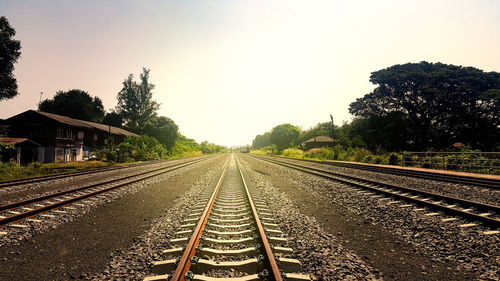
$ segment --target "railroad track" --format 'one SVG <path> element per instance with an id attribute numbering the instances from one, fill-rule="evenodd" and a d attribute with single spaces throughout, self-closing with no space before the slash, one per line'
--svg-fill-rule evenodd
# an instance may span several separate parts
<path id="1" fill-rule="evenodd" d="M 128 185 L 178 169 L 198 163 L 213 157 L 205 157 L 203 158 L 197 158 L 188 162 L 181 163 L 166 167 L 161 167 L 148 171 L 122 177 L 115 179 L 88 185 L 50 194 L 11 203 L 0 206 L 0 227 L 7 225 L 10 223 L 15 222 L 53 210 L 66 206 L 70 208 L 68 205 L 79 201 L 100 195 L 104 193 L 128 186 Z M 15 224 L 14 227 L 23 227 Z M 64 211 L 58 211 L 64 213 Z"/>
<path id="2" fill-rule="evenodd" d="M 0 181 L 0 189 L 14 186 L 24 184 L 42 182 L 59 179 L 72 177 L 82 175 L 87 175 L 102 172 L 117 170 L 134 167 L 138 167 L 142 166 L 156 164 L 170 160 L 165 160 L 163 161 L 159 161 L 143 163 L 134 164 L 119 166 L 108 167 L 91 169 L 92 170 L 78 171 L 74 172 L 62 173 L 51 175 L 41 176 L 22 179 L 13 180 L 7 181 Z"/>
<path id="3" fill-rule="evenodd" d="M 459 175 L 451 175 L 433 172 L 420 171 L 387 167 L 367 165 L 361 164 L 340 162 L 324 161 L 318 161 L 303 159 L 295 159 L 295 160 L 339 167 L 364 170 L 373 172 L 377 172 L 402 176 L 413 177 L 423 179 L 434 180 L 458 184 L 470 185 L 480 187 L 500 190 L 500 180 L 495 179 L 471 177 Z"/>
<path id="4" fill-rule="evenodd" d="M 145 281 L 168 280 L 172 281 L 183 280 L 210 281 L 224 280 L 245 281 L 270 280 L 292 280 L 299 281 L 310 280 L 308 276 L 298 273 L 302 271 L 300 261 L 289 257 L 294 253 L 291 248 L 286 247 L 286 241 L 278 225 L 274 224 L 273 216 L 267 208 L 265 203 L 259 196 L 258 191 L 246 184 L 238 159 L 232 154 L 225 164 L 221 175 L 215 188 L 208 190 L 199 196 L 199 201 L 193 204 L 192 212 L 184 221 L 176 233 L 176 238 L 169 241 L 174 247 L 163 251 L 164 255 L 171 258 L 153 263 L 152 271 L 158 275 L 145 278 Z"/>
<path id="5" fill-rule="evenodd" d="M 439 210 L 454 216 L 460 216 L 467 219 L 480 222 L 493 229 L 500 228 L 500 221 L 499 216 L 500 210 L 500 206 L 491 205 L 462 199 L 424 191 L 406 187 L 388 184 L 354 177 L 319 169 L 263 157 L 251 156 L 252 158 L 290 168 L 338 182 L 373 192 L 420 205 L 428 207 L 435 210 Z M 496 230 L 486 231 L 485 234 L 496 234 L 500 232 Z M 462 227 L 470 227 L 476 225 L 473 223 L 462 225 Z M 442 221 L 452 221 L 456 218 L 447 218 Z M 436 215 L 439 213 L 431 213 L 427 215 Z"/>

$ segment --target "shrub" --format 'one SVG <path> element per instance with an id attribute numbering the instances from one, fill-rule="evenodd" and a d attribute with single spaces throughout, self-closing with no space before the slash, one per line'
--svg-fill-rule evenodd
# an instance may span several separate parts
<path id="1" fill-rule="evenodd" d="M 371 154 L 372 153 L 368 150 L 363 148 L 355 148 L 353 152 L 353 160 L 357 162 L 361 162 L 366 156 Z"/>
<path id="2" fill-rule="evenodd" d="M 293 158 L 297 158 L 299 159 L 303 158 L 304 152 L 301 150 L 294 148 L 288 148 L 283 151 L 282 156 L 287 157 Z"/>
<path id="3" fill-rule="evenodd" d="M 399 163 L 399 159 L 398 155 L 397 155 L 393 153 L 391 153 L 389 157 L 388 164 L 391 165 L 398 165 Z"/>
<path id="4" fill-rule="evenodd" d="M 334 159 L 334 151 L 330 148 L 314 148 L 304 153 L 304 158 L 309 158 L 323 160 L 329 160 Z"/>
<path id="5" fill-rule="evenodd" d="M 363 162 L 368 163 L 372 163 L 372 155 L 367 155 L 364 160 Z"/>

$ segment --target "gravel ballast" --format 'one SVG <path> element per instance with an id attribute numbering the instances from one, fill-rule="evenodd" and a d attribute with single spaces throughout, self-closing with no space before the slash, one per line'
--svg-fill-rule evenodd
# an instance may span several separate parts
<path id="1" fill-rule="evenodd" d="M 416 189 L 455 197 L 478 202 L 495 205 L 500 205 L 500 190 L 483 187 L 461 184 L 416 178 L 414 177 L 386 174 L 379 172 L 375 172 L 359 169 L 340 167 L 331 165 L 321 164 L 307 161 L 303 161 L 292 159 L 280 158 L 274 160 L 284 161 L 301 165 L 322 169 L 336 173 L 350 176 L 354 175 L 359 178 L 390 184 L 393 184 Z"/>
<path id="2" fill-rule="evenodd" d="M 461 228 L 457 225 L 468 223 L 462 219 L 447 223 L 440 222 L 446 215 L 425 216 L 430 210 L 415 211 L 416 205 L 409 208 L 400 207 L 407 203 L 388 204 L 389 200 L 358 194 L 356 189 L 290 169 L 267 163 L 245 156 L 252 169 L 263 175 L 284 193 L 292 198 L 295 205 L 319 220 L 321 224 L 340 240 L 344 246 L 358 253 L 365 261 L 384 274 L 384 279 L 401 280 L 469 280 L 473 279 L 490 280 L 498 280 L 498 235 L 487 236 L 482 234 L 485 229 L 479 226 L 468 228 Z"/>
<path id="3" fill-rule="evenodd" d="M 278 224 L 290 246 L 294 251 L 294 257 L 303 263 L 304 273 L 308 273 L 313 280 L 382 280 L 380 274 L 375 271 L 354 253 L 346 249 L 339 244 L 335 236 L 325 231 L 314 217 L 307 216 L 302 213 L 300 209 L 296 208 L 294 202 L 278 189 L 260 173 L 253 171 L 246 161 L 240 159 L 245 169 L 245 174 L 250 179 L 246 182 L 259 190 L 261 196 L 266 202 L 273 215 L 276 224 Z"/>
<path id="4" fill-rule="evenodd" d="M 0 205 L 6 204 L 23 200 L 34 198 L 42 195 L 46 195 L 68 190 L 88 185 L 111 180 L 119 178 L 125 175 L 132 175 L 164 167 L 167 167 L 193 160 L 195 158 L 185 158 L 183 159 L 175 159 L 142 165 L 128 167 L 120 169 L 105 171 L 101 171 L 94 173 L 61 178 L 38 182 L 17 185 L 8 187 L 0 188 Z"/>
<path id="5" fill-rule="evenodd" d="M 91 276 L 106 275 L 105 268 L 113 268 L 112 262 L 117 254 L 135 244 L 153 225 L 153 221 L 163 215 L 166 219 L 175 222 L 178 212 L 173 206 L 177 205 L 180 197 L 188 191 L 199 179 L 213 178 L 213 174 L 217 172 L 224 162 L 227 156 L 220 156 L 214 159 L 183 168 L 168 177 L 158 181 L 150 181 L 137 191 L 126 194 L 117 200 L 93 207 L 89 212 L 63 224 L 56 225 L 56 228 L 27 237 L 17 245 L 12 244 L 0 247 L 0 280 L 49 280 L 92 279 Z M 115 264 L 116 271 L 110 271 L 108 280 L 120 280 L 119 275 L 134 276 L 134 272 L 128 270 L 124 272 L 122 267 Z M 147 265 L 131 263 L 134 265 L 147 267 Z M 184 201 L 187 209 L 190 203 Z M 99 276 L 93 280 L 103 280 Z M 135 278 L 127 277 L 128 281 Z M 166 233 L 171 230 L 165 228 Z M 145 274 L 141 271 L 141 276 Z"/>

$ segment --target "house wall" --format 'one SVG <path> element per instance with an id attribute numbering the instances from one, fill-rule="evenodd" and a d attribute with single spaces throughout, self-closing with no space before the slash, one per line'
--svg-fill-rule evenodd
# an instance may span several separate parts
<path id="1" fill-rule="evenodd" d="M 45 147 L 45 162 L 43 163 L 51 163 L 55 162 L 55 148 L 52 146 L 47 146 L 49 147 Z"/>
<path id="2" fill-rule="evenodd" d="M 37 162 L 44 163 L 45 163 L 45 147 L 38 147 L 38 155 Z"/>
<path id="3" fill-rule="evenodd" d="M 107 144 L 108 139 L 110 139 L 109 132 L 95 128 L 91 128 L 84 126 L 70 125 L 65 123 L 38 113 L 34 111 L 27 111 L 7 119 L 10 126 L 8 135 L 11 137 L 28 138 L 42 146 L 35 150 L 36 156 L 35 160 L 43 163 L 73 161 L 82 161 L 84 156 L 83 153 L 84 148 L 91 151 Z M 125 137 L 117 134 L 112 134 L 111 139 L 114 144 L 120 143 Z"/>

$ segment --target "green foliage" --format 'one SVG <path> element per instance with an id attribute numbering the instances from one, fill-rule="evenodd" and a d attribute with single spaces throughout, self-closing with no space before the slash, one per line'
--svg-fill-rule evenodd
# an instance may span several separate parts
<path id="1" fill-rule="evenodd" d="M 500 145 L 500 73 L 492 72 L 487 73 L 472 67 L 465 67 L 435 63 L 422 62 L 397 65 L 371 73 L 370 81 L 378 86 L 372 92 L 350 104 L 349 111 L 356 116 L 360 123 L 357 133 L 362 136 L 367 144 L 384 146 L 387 151 L 406 150 L 422 151 L 431 149 L 439 150 L 456 142 L 464 142 L 482 150 L 491 151 Z"/>
<path id="2" fill-rule="evenodd" d="M 101 100 L 98 96 L 93 98 L 86 92 L 79 89 L 73 89 L 68 91 L 58 91 L 52 99 L 47 99 L 41 102 L 38 106 L 38 110 L 45 112 L 57 114 L 77 119 L 82 120 L 100 123 L 104 117 L 105 111 Z"/>
<path id="3" fill-rule="evenodd" d="M 140 83 L 135 82 L 133 79 L 133 75 L 131 74 L 124 80 L 122 89 L 117 95 L 118 103 L 116 110 L 122 117 L 126 127 L 133 132 L 140 134 L 144 133 L 144 130 L 146 126 L 156 114 L 156 112 L 159 108 L 159 104 L 152 99 L 152 90 L 154 89 L 154 85 L 149 82 L 149 69 L 143 68 L 143 72 L 140 76 Z"/>
<path id="4" fill-rule="evenodd" d="M 308 159 L 325 160 L 330 160 L 334 158 L 334 153 L 333 149 L 329 148 L 315 148 L 308 151 L 303 154 L 304 158 Z"/>
<path id="5" fill-rule="evenodd" d="M 200 149 L 203 154 L 209 154 L 226 152 L 227 150 L 227 148 L 226 147 L 210 143 L 206 142 L 208 141 L 203 141 L 200 145 Z"/>
<path id="6" fill-rule="evenodd" d="M 110 162 L 118 162 L 145 161 L 158 160 L 167 158 L 167 152 L 164 146 L 161 145 L 155 138 L 144 135 L 137 137 L 126 137 L 124 141 L 117 146 L 110 148 L 112 149 L 106 148 L 96 151 L 98 158 Z"/>
<path id="7" fill-rule="evenodd" d="M 275 155 L 277 152 L 276 148 L 273 146 L 267 146 L 259 149 L 251 150 L 250 153 L 260 155 Z"/>
<path id="8" fill-rule="evenodd" d="M 391 153 L 389 157 L 388 164 L 391 165 L 398 165 L 400 162 L 400 160 L 396 153 Z"/>
<path id="9" fill-rule="evenodd" d="M 172 155 L 184 155 L 191 154 L 194 152 L 201 154 L 200 147 L 201 146 L 192 139 L 187 138 L 181 134 L 179 134 L 178 138 L 172 150 Z"/>
<path id="10" fill-rule="evenodd" d="M 270 138 L 270 142 L 276 146 L 279 152 L 283 151 L 286 148 L 293 146 L 297 144 L 300 132 L 299 128 L 290 124 L 283 124 L 274 127 L 271 132 Z"/>
<path id="11" fill-rule="evenodd" d="M 125 144 L 118 147 L 124 149 L 123 153 L 132 153 L 128 155 L 123 155 L 122 157 L 132 158 L 136 161 L 144 161 L 157 160 L 162 159 L 168 155 L 165 149 L 155 138 L 143 135 L 139 137 L 127 137 L 124 141 Z M 122 154 L 122 151 L 118 151 L 118 153 Z"/>
<path id="12" fill-rule="evenodd" d="M 252 143 L 252 148 L 255 149 L 261 148 L 264 147 L 271 145 L 270 139 L 271 133 L 271 132 L 266 132 L 265 134 L 259 135 L 256 136 Z"/>
<path id="13" fill-rule="evenodd" d="M 104 162 L 98 161 L 90 161 L 88 162 L 77 162 L 55 163 L 51 163 L 43 164 L 38 162 L 34 162 L 29 164 L 25 166 L 18 165 L 14 163 L 4 163 L 0 162 L 0 181 L 3 181 L 16 179 L 54 174 L 61 173 L 69 172 L 106 166 L 110 165 Z"/>
<path id="14" fill-rule="evenodd" d="M 6 156 L 7 152 L 7 151 L 15 149 L 13 145 L 12 144 L 0 142 L 0 161 L 7 161 L 10 159 L 3 159 L 3 157 L 8 158 L 8 156 Z"/>
<path id="15" fill-rule="evenodd" d="M 298 144 L 300 144 L 312 138 L 320 136 L 331 136 L 331 123 L 329 122 L 322 122 L 324 123 L 319 123 L 314 127 L 311 128 L 307 130 L 301 131 L 299 137 Z"/>
<path id="16" fill-rule="evenodd" d="M 146 134 L 155 138 L 161 143 L 170 151 L 172 151 L 179 133 L 178 132 L 178 127 L 173 120 L 169 118 L 164 116 L 158 117 L 152 117 L 150 121 L 146 126 L 144 131 Z"/>
<path id="17" fill-rule="evenodd" d="M 105 114 L 103 121 L 102 119 L 102 124 L 108 125 L 116 127 L 121 128 L 123 124 L 123 119 L 121 115 L 114 111 L 112 111 L 110 112 Z"/>
<path id="18" fill-rule="evenodd" d="M 283 150 L 282 156 L 290 158 L 293 158 L 302 159 L 304 155 L 304 153 L 302 150 L 293 148 L 291 148 Z"/>
<path id="19" fill-rule="evenodd" d="M 10 25 L 6 17 L 2 16 L 0 18 L 0 101 L 10 99 L 18 95 L 18 88 L 16 79 L 13 74 L 14 66 L 21 54 L 21 46 L 20 41 L 14 39 L 16 32 Z"/>

